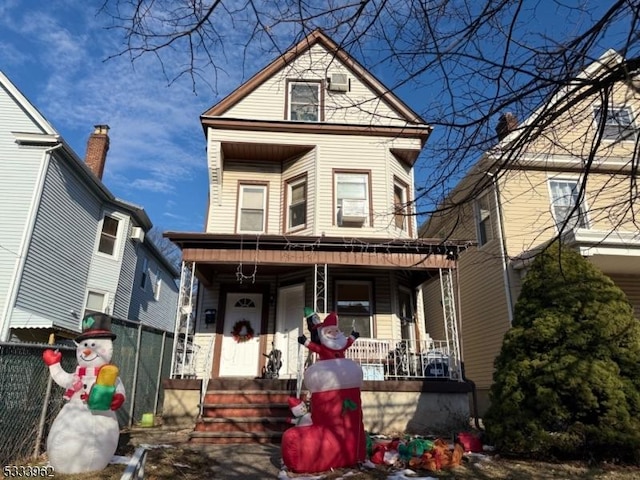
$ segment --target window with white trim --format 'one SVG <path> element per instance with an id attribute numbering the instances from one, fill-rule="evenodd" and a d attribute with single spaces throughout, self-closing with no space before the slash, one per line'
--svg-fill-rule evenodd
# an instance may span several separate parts
<path id="1" fill-rule="evenodd" d="M 320 91 L 321 83 L 317 82 L 294 82 L 288 82 L 289 107 L 288 116 L 288 120 L 311 122 L 316 122 L 320 121 Z"/>
<path id="2" fill-rule="evenodd" d="M 87 294 L 86 302 L 83 317 L 90 313 L 107 313 L 107 295 L 103 293 L 98 292 L 89 290 Z"/>
<path id="3" fill-rule="evenodd" d="M 237 228 L 238 232 L 264 233 L 266 229 L 265 221 L 266 219 L 266 209 L 267 185 L 250 185 L 246 184 L 240 186 L 238 219 Z"/>
<path id="4" fill-rule="evenodd" d="M 636 136 L 636 128 L 633 121 L 632 112 L 629 107 L 615 107 L 610 105 L 606 110 L 606 115 L 603 110 L 602 105 L 595 107 L 594 112 L 596 121 L 600 122 L 604 121 L 604 126 L 602 138 L 606 140 L 634 140 Z"/>
<path id="5" fill-rule="evenodd" d="M 107 255 L 113 256 L 115 253 L 115 249 L 117 241 L 118 235 L 119 220 L 109 215 L 105 215 L 101 225 L 101 230 L 98 248 L 98 251 Z"/>
<path id="6" fill-rule="evenodd" d="M 355 227 L 361 227 L 367 224 L 368 217 L 369 193 L 369 175 L 366 173 L 335 173 L 336 206 L 336 223 L 338 226 Z"/>
<path id="7" fill-rule="evenodd" d="M 362 337 L 367 338 L 372 338 L 372 328 L 371 324 L 373 307 L 372 302 L 372 286 L 371 282 L 363 281 L 336 281 L 336 312 L 339 318 L 339 327 L 341 331 L 348 335 L 354 330 L 359 332 Z"/>
<path id="8" fill-rule="evenodd" d="M 549 186 L 551 197 L 551 204 L 554 218 L 557 228 L 562 231 L 572 230 L 576 228 L 588 228 L 586 214 L 586 210 L 583 203 L 579 201 L 579 185 L 578 180 L 562 179 L 549 179 Z"/>
<path id="9" fill-rule="evenodd" d="M 477 240 L 478 246 L 482 246 L 492 240 L 494 236 L 491 215 L 491 209 L 490 196 L 487 194 L 477 199 L 474 203 L 474 211 L 476 223 Z"/>
<path id="10" fill-rule="evenodd" d="M 299 227 L 303 227 L 306 223 L 307 203 L 307 182 L 306 177 L 288 183 L 287 188 L 288 209 L 287 212 L 287 229 L 291 230 Z"/>

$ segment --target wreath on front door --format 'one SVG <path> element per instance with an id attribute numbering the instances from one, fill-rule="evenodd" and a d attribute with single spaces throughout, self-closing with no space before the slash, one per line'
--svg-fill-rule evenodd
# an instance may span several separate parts
<path id="1" fill-rule="evenodd" d="M 249 321 L 244 319 L 236 322 L 233 327 L 231 333 L 234 339 L 238 343 L 246 342 L 250 340 L 255 336 L 255 332 L 251 325 Z"/>

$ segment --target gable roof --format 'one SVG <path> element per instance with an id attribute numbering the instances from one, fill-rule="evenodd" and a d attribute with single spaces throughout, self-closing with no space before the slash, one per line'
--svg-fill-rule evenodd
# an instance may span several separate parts
<path id="1" fill-rule="evenodd" d="M 322 46 L 346 66 L 384 102 L 410 124 L 426 124 L 425 120 L 394 94 L 381 82 L 370 73 L 356 60 L 318 28 L 313 31 L 283 54 L 269 64 L 218 103 L 203 113 L 200 117 L 218 116 L 222 115 L 280 70 L 290 64 L 317 44 Z"/>

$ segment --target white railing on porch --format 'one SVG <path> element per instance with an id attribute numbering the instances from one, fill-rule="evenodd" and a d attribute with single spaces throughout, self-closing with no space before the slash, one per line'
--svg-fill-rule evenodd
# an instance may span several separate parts
<path id="1" fill-rule="evenodd" d="M 458 360 L 452 356 L 447 342 L 429 339 L 420 341 L 404 339 L 400 340 L 360 338 L 347 350 L 344 355 L 362 365 L 365 380 L 429 379 L 442 379 L 461 380 L 459 364 Z"/>

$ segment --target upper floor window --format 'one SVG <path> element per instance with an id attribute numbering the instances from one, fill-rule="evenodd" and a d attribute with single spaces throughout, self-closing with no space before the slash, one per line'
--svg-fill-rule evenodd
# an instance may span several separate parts
<path id="1" fill-rule="evenodd" d="M 288 83 L 289 104 L 288 119 L 297 121 L 316 122 L 320 121 L 321 117 L 321 108 L 320 101 L 321 83 L 317 82 L 297 82 L 293 81 Z"/>
<path id="2" fill-rule="evenodd" d="M 606 115 L 601 105 L 595 108 L 595 117 L 598 122 L 604 121 L 603 139 L 608 140 L 631 140 L 635 138 L 635 128 L 630 107 L 617 107 L 609 106 L 606 111 Z"/>
<path id="3" fill-rule="evenodd" d="M 291 230 L 299 227 L 303 227 L 306 223 L 307 199 L 307 181 L 305 177 L 287 181 L 287 201 L 288 205 L 287 218 L 287 230 Z"/>
<path id="4" fill-rule="evenodd" d="M 154 295 L 154 299 L 157 301 L 160 297 L 160 292 L 162 284 L 161 274 L 160 267 L 156 268 L 155 277 L 155 282 L 153 291 Z"/>
<path id="5" fill-rule="evenodd" d="M 408 205 L 408 186 L 396 179 L 393 189 L 393 201 L 394 221 L 395 227 L 401 230 L 407 230 L 407 225 L 409 224 L 408 217 L 409 210 Z"/>
<path id="6" fill-rule="evenodd" d="M 117 238 L 119 222 L 116 218 L 106 215 L 103 218 L 102 226 L 98 248 L 99 252 L 109 255 L 114 255 Z"/>
<path id="7" fill-rule="evenodd" d="M 238 214 L 237 229 L 240 232 L 246 232 L 261 233 L 265 232 L 267 187 L 266 185 L 240 185 L 238 208 L 239 208 Z"/>
<path id="8" fill-rule="evenodd" d="M 583 204 L 579 200 L 578 180 L 555 180 L 549 180 L 549 186 L 551 194 L 551 201 L 555 222 L 558 229 L 562 231 L 569 230 L 576 228 L 587 228 L 586 211 Z"/>
<path id="9" fill-rule="evenodd" d="M 336 222 L 338 226 L 360 227 L 365 224 L 368 216 L 369 190 L 369 173 L 336 173 L 335 178 L 336 204 Z"/>
<path id="10" fill-rule="evenodd" d="M 338 314 L 339 328 L 348 336 L 352 330 L 358 331 L 362 337 L 368 338 L 372 337 L 371 319 L 373 309 L 372 300 L 372 287 L 371 282 L 363 281 L 336 281 L 336 313 Z"/>
<path id="11" fill-rule="evenodd" d="M 491 209 L 490 198 L 488 194 L 485 195 L 476 200 L 474 204 L 474 210 L 478 245 L 481 246 L 493 239 L 493 231 L 491 215 Z"/>

